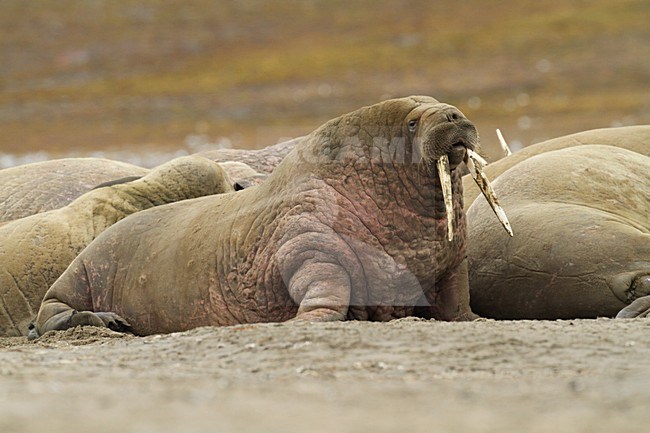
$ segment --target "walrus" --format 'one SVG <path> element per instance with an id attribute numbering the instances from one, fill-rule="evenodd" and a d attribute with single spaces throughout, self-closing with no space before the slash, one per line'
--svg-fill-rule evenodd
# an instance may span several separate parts
<path id="1" fill-rule="evenodd" d="M 493 184 L 509 217 L 516 235 L 511 238 L 494 226 L 490 208 L 481 198 L 475 200 L 467 213 L 469 270 L 472 310 L 481 316 L 498 319 L 563 319 L 613 317 L 623 310 L 621 317 L 639 316 L 648 313 L 650 285 L 650 157 L 619 147 L 599 145 L 584 145 L 540 154 L 520 162 L 496 178 Z"/>
<path id="2" fill-rule="evenodd" d="M 208 325 L 219 326 L 255 322 L 361 320 L 383 321 L 416 314 L 441 320 L 467 320 L 477 317 L 469 309 L 466 254 L 466 229 L 460 173 L 456 169 L 479 143 L 476 128 L 457 108 L 426 96 L 411 96 L 364 107 L 327 122 L 298 143 L 262 184 L 234 194 L 206 197 L 139 212 L 113 225 L 88 246 L 46 293 L 35 324 L 35 335 L 81 325 L 103 326 L 140 335 L 175 332 Z M 440 159 L 448 160 L 453 196 L 453 236 L 449 239 L 447 214 L 437 166 Z"/>
<path id="3" fill-rule="evenodd" d="M 10 222 L 0 228 L 0 336 L 27 335 L 29 321 L 35 317 L 44 294 L 84 247 L 108 227 L 128 215 L 154 206 L 207 195 L 234 191 L 227 176 L 219 165 L 203 157 L 192 156 L 178 158 L 160 166 L 138 180 L 97 188 L 81 196 L 65 207 L 34 215 Z"/>
<path id="4" fill-rule="evenodd" d="M 646 156 L 650 156 L 650 125 L 595 129 L 555 138 L 538 143 L 524 148 L 506 157 L 491 163 L 485 168 L 485 172 L 490 179 L 494 179 L 515 165 L 533 156 L 552 151 L 577 146 L 597 144 L 614 146 L 640 153 Z M 481 192 L 468 174 L 463 180 L 465 210 L 469 208 Z"/>
<path id="5" fill-rule="evenodd" d="M 38 213 L 63 207 L 101 183 L 130 176 L 141 176 L 146 174 L 149 170 L 131 164 L 100 158 L 67 158 L 28 164 L 0 170 L 0 222 L 14 220 Z"/>
<path id="6" fill-rule="evenodd" d="M 288 155 L 305 137 L 298 137 L 259 149 L 217 149 L 198 152 L 197 155 L 203 156 L 217 162 L 229 162 L 233 161 L 247 164 L 249 166 L 258 173 L 268 175 L 276 168 L 286 155 Z"/>

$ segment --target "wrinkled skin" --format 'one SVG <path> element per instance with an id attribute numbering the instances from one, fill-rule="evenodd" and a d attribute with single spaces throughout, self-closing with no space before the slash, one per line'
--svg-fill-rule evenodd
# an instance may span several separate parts
<path id="1" fill-rule="evenodd" d="M 598 145 L 585 145 L 540 154 L 515 165 L 494 180 L 493 185 L 511 222 L 515 235 L 511 239 L 500 227 L 485 200 L 478 198 L 467 211 L 468 222 L 471 304 L 474 311 L 482 316 L 499 319 L 559 319 L 613 317 L 623 309 L 619 317 L 647 316 L 650 303 L 650 208 L 650 158 L 622 148 Z"/>
<path id="2" fill-rule="evenodd" d="M 108 227 L 130 214 L 159 205 L 206 195 L 234 191 L 226 174 L 219 165 L 205 158 L 194 156 L 179 158 L 158 167 L 139 180 L 95 189 L 81 196 L 65 207 L 34 215 L 10 222 L 0 228 L 0 336 L 27 335 L 29 321 L 35 317 L 44 294 L 85 246 Z"/>
<path id="3" fill-rule="evenodd" d="M 101 183 L 133 175 L 140 176 L 145 175 L 149 170 L 133 165 L 121 162 L 98 158 L 68 158 L 30 164 L 0 170 L 0 223 L 59 208 L 64 206 L 91 189 Z"/>
<path id="4" fill-rule="evenodd" d="M 476 317 L 469 308 L 465 246 L 466 230 L 460 174 L 452 170 L 454 198 L 455 234 L 452 242 L 447 241 L 447 220 L 434 161 L 446 153 L 454 169 L 465 159 L 465 147 L 474 148 L 477 140 L 476 128 L 456 108 L 429 97 L 408 97 L 366 107 L 330 121 L 309 135 L 290 153 L 264 183 L 235 194 L 208 197 L 148 210 L 131 216 L 107 230 L 82 252 L 45 296 L 36 323 L 37 334 L 78 325 L 106 326 L 142 335 L 180 331 L 201 326 L 292 320 L 323 321 L 351 319 L 383 321 L 415 314 L 446 320 L 466 320 Z"/>
<path id="5" fill-rule="evenodd" d="M 515 165 L 531 157 L 550 151 L 579 146 L 596 144 L 614 146 L 650 156 L 650 125 L 641 125 L 613 128 L 596 129 L 577 133 L 552 139 L 529 146 L 516 152 L 509 156 L 489 164 L 485 170 L 489 179 L 494 179 Z M 469 208 L 476 198 L 480 196 L 480 191 L 470 176 L 466 175 L 463 180 L 465 211 Z"/>
<path id="6" fill-rule="evenodd" d="M 279 164 L 305 137 L 299 137 L 294 139 L 279 143 L 260 149 L 247 150 L 243 149 L 219 149 L 203 151 L 197 154 L 217 162 L 225 162 L 234 161 L 244 163 L 260 174 L 270 174 Z"/>

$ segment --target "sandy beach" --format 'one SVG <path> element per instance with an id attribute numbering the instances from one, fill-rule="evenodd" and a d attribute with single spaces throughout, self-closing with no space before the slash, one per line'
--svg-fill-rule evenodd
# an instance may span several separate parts
<path id="1" fill-rule="evenodd" d="M 7 433 L 40 431 L 173 432 L 395 432 L 643 432 L 650 418 L 646 405 L 650 394 L 650 322 L 645 320 L 495 321 L 482 319 L 469 323 L 447 323 L 409 318 L 386 323 L 353 322 L 298 324 L 261 324 L 219 328 L 202 328 L 177 334 L 136 337 L 91 327 L 46 334 L 34 343 L 18 337 L 0 339 L 0 431 Z"/>

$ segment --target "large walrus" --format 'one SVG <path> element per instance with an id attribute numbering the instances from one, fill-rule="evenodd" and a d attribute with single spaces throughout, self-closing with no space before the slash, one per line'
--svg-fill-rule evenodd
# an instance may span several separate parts
<path id="1" fill-rule="evenodd" d="M 417 313 L 443 320 L 461 320 L 475 317 L 469 308 L 465 244 L 466 223 L 463 210 L 461 177 L 456 168 L 477 143 L 477 130 L 457 108 L 423 96 L 391 100 L 357 110 L 328 122 L 303 139 L 262 184 L 235 194 L 208 197 L 148 210 L 129 217 L 107 230 L 83 251 L 46 294 L 36 321 L 36 334 L 81 325 L 107 326 L 119 330 L 127 329 L 139 335 L 180 331 L 200 326 L 295 320 L 322 321 L 352 319 L 384 321 Z M 453 223 L 448 219 L 437 166 L 449 160 L 446 174 L 451 176 L 453 188 Z M 452 240 L 447 228 L 453 227 Z"/>
<path id="2" fill-rule="evenodd" d="M 131 176 L 141 176 L 146 174 L 148 170 L 131 164 L 99 158 L 68 158 L 28 164 L 0 170 L 0 222 L 14 220 L 38 213 L 62 207 L 68 204 L 81 195 L 102 183 Z"/>
<path id="3" fill-rule="evenodd" d="M 517 164 L 495 179 L 493 185 L 508 213 L 515 236 L 509 237 L 493 224 L 494 216 L 486 202 L 479 198 L 472 205 L 467 214 L 468 219 L 471 301 L 472 310 L 483 316 L 500 319 L 556 319 L 612 317 L 624 309 L 621 318 L 647 314 L 650 310 L 650 157 L 621 148 L 599 145 L 585 145 L 540 154 Z"/>
<path id="4" fill-rule="evenodd" d="M 218 164 L 199 156 L 177 158 L 160 166 L 139 180 L 97 188 L 81 196 L 65 207 L 34 215 L 10 222 L 0 228 L 0 335 L 26 335 L 29 321 L 35 317 L 44 294 L 85 246 L 112 224 L 132 213 L 167 203 L 213 194 L 234 191 L 227 176 Z"/>
<path id="5" fill-rule="evenodd" d="M 529 158 L 539 154 L 565 148 L 595 144 L 615 146 L 650 156 L 650 125 L 597 129 L 585 131 L 548 140 L 526 147 L 509 156 L 489 164 L 484 171 L 490 179 L 494 179 L 515 165 Z M 479 189 L 473 181 L 470 175 L 466 175 L 463 180 L 465 210 L 469 208 L 480 193 Z"/>

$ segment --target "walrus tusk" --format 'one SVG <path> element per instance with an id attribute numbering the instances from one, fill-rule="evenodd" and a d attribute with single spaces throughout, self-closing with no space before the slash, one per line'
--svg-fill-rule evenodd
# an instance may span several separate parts
<path id="1" fill-rule="evenodd" d="M 513 232 L 506 214 L 502 207 L 500 205 L 497 197 L 487 177 L 483 171 L 485 161 L 480 156 L 477 158 L 478 154 L 469 149 L 467 150 L 469 159 L 472 163 L 474 170 L 470 170 L 471 175 L 502 225 L 509 235 L 513 237 Z"/>
<path id="2" fill-rule="evenodd" d="M 512 153 L 500 130 L 501 129 L 497 128 L 496 131 L 500 144 L 505 154 L 505 156 L 510 156 Z"/>
<path id="3" fill-rule="evenodd" d="M 449 241 L 453 241 L 453 224 L 454 214 L 452 196 L 451 174 L 450 170 L 449 161 L 447 155 L 442 155 L 437 161 L 437 165 L 438 173 L 442 188 L 443 195 L 447 218 L 447 232 Z"/>
<path id="4" fill-rule="evenodd" d="M 472 162 L 474 163 L 478 162 L 481 166 L 482 168 L 488 165 L 488 162 L 480 155 L 476 152 L 470 149 L 467 149 L 467 151 L 468 157 L 472 158 Z"/>

